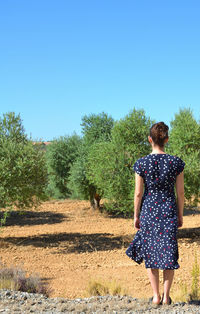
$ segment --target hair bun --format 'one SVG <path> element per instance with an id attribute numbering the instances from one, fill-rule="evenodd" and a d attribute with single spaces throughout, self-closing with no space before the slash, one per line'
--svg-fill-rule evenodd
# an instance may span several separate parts
<path id="1" fill-rule="evenodd" d="M 158 122 L 153 125 L 150 130 L 150 135 L 152 138 L 154 143 L 162 147 L 164 146 L 164 142 L 167 137 L 168 139 L 168 131 L 169 127 L 163 122 Z"/>

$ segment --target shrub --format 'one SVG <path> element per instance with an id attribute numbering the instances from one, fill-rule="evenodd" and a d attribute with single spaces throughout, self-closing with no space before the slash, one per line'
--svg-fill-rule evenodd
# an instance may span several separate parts
<path id="1" fill-rule="evenodd" d="M 26 274 L 26 272 L 22 269 L 18 267 L 10 267 L 10 268 L 3 266 L 0 270 L 0 289 L 7 289 L 20 291 L 24 292 L 35 293 L 43 294 L 47 296 L 49 296 L 51 290 L 44 284 L 39 276 L 40 275 L 32 275 L 28 277 Z"/>

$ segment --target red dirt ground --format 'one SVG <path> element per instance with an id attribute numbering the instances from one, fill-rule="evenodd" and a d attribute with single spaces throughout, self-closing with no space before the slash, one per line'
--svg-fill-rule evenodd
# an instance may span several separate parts
<path id="1" fill-rule="evenodd" d="M 127 290 L 129 295 L 137 298 L 150 297 L 152 293 L 144 264 L 138 265 L 125 255 L 125 251 L 132 240 L 136 231 L 133 228 L 133 219 L 115 218 L 110 217 L 106 214 L 91 209 L 88 201 L 65 200 L 44 202 L 36 211 L 29 211 L 24 215 L 13 214 L 7 221 L 7 226 L 2 229 L 0 242 L 1 262 L 7 266 L 22 266 L 29 274 L 38 273 L 49 285 L 53 290 L 50 297 L 63 297 L 72 299 L 78 297 L 84 297 L 90 279 L 104 280 L 108 282 L 114 280 Z M 184 225 L 179 231 L 178 241 L 179 245 L 179 260 L 180 268 L 176 271 L 172 291 L 176 292 L 181 282 L 191 285 L 191 273 L 195 251 L 200 262 L 200 209 L 192 210 L 186 209 L 184 219 Z"/>

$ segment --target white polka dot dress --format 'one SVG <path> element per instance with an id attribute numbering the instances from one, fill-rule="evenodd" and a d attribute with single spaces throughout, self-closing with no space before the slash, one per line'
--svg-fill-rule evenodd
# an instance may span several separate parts
<path id="1" fill-rule="evenodd" d="M 180 267 L 178 263 L 179 253 L 178 255 L 177 232 L 178 226 L 177 207 L 174 187 L 176 180 L 176 176 L 184 170 L 185 163 L 178 157 L 163 153 L 164 154 L 150 154 L 137 160 L 133 167 L 134 171 L 143 177 L 145 188 L 141 203 L 140 218 L 140 230 L 137 231 L 135 237 L 126 251 L 126 253 L 131 259 L 140 264 L 144 260 L 146 268 L 171 269 L 177 269 Z"/>

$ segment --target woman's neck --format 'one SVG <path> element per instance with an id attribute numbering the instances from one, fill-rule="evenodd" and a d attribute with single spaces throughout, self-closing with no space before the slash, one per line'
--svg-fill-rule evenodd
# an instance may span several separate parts
<path id="1" fill-rule="evenodd" d="M 159 147 L 153 147 L 152 145 L 152 150 L 151 154 L 165 154 L 164 147 L 163 148 Z"/>

